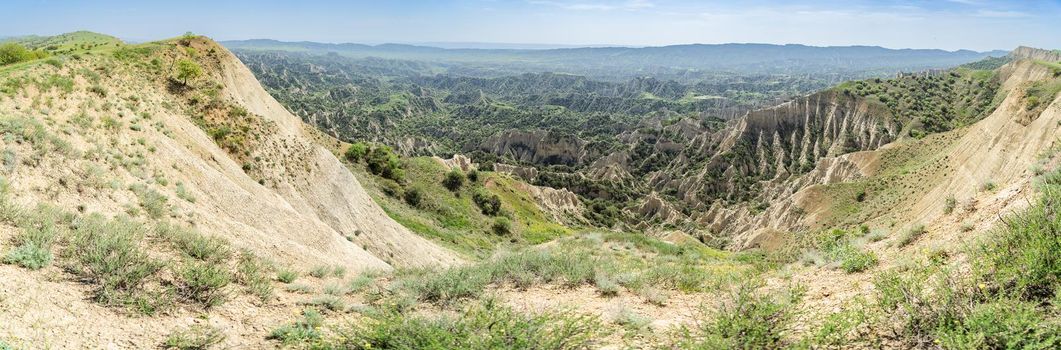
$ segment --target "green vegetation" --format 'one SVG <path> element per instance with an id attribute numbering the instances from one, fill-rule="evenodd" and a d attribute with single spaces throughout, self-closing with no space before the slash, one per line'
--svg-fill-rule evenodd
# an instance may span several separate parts
<path id="1" fill-rule="evenodd" d="M 283 269 L 277 272 L 277 280 L 283 283 L 291 283 L 295 281 L 299 277 L 299 273 L 295 271 Z"/>
<path id="2" fill-rule="evenodd" d="M 10 42 L 8 43 L 0 43 L 0 66 L 8 65 L 26 61 L 36 60 L 47 57 L 48 55 L 45 51 L 30 50 L 23 46 L 17 43 Z"/>
<path id="3" fill-rule="evenodd" d="M 942 132 L 973 123 L 993 111 L 995 106 L 1000 102 L 998 93 L 1000 82 L 993 72 L 988 70 L 955 69 L 947 72 L 912 75 L 894 79 L 874 79 L 844 83 L 835 89 L 845 94 L 858 96 L 883 105 L 904 125 L 910 125 L 907 129 L 910 135 L 919 138 L 927 134 Z"/>
<path id="4" fill-rule="evenodd" d="M 785 334 L 791 330 L 795 317 L 794 310 L 803 297 L 803 290 L 799 288 L 792 289 L 785 295 L 758 295 L 750 285 L 739 285 L 733 293 L 732 298 L 723 303 L 716 311 L 705 311 L 701 322 L 694 328 L 683 327 L 678 344 L 678 348 L 689 349 L 773 349 L 786 347 Z"/>
<path id="5" fill-rule="evenodd" d="M 571 230 L 541 210 L 533 197 L 524 190 L 525 184 L 505 174 L 482 171 L 476 171 L 477 181 L 469 181 L 466 175 L 456 173 L 432 158 L 420 157 L 404 159 L 390 153 L 397 165 L 405 175 L 403 180 L 398 182 L 381 175 L 361 177 L 365 185 L 378 191 L 375 199 L 393 219 L 422 236 L 432 238 L 453 249 L 472 256 L 485 257 L 497 249 L 510 245 L 535 244 L 568 234 Z M 456 178 L 461 177 L 461 185 L 451 190 L 444 185 L 447 178 Z M 495 223 L 508 220 L 507 231 L 497 235 L 494 229 Z M 354 170 L 368 174 L 374 174 L 370 167 L 355 163 Z M 371 158 L 372 151 L 367 151 L 366 156 Z M 348 153 L 353 146 L 346 148 Z"/>
<path id="6" fill-rule="evenodd" d="M 614 295 L 621 288 L 636 292 L 653 288 L 661 288 L 687 292 L 712 291 L 743 276 L 753 275 L 763 267 L 738 261 L 721 252 L 697 243 L 674 245 L 636 234 L 609 233 L 578 236 L 559 239 L 550 249 L 528 249 L 506 254 L 472 265 L 437 271 L 406 271 L 396 276 L 403 291 L 421 301 L 446 303 L 479 297 L 488 285 L 511 285 L 520 289 L 542 284 L 559 284 L 571 287 L 594 284 L 603 295 Z"/>
<path id="7" fill-rule="evenodd" d="M 162 346 L 167 349 L 186 350 L 204 350 L 221 343 L 225 338 L 224 334 L 218 329 L 209 325 L 197 324 L 186 329 L 174 332 L 168 335 Z"/>
<path id="8" fill-rule="evenodd" d="M 182 59 L 177 62 L 176 66 L 175 79 L 179 81 L 183 85 L 188 85 L 189 80 L 194 80 L 203 74 L 201 66 L 197 63 L 188 59 Z"/>
<path id="9" fill-rule="evenodd" d="M 322 337 L 320 328 L 323 324 L 323 317 L 316 309 L 305 309 L 302 314 L 302 319 L 296 322 L 283 326 L 272 331 L 269 338 L 281 341 L 284 344 L 292 345 L 297 344 L 302 344 L 306 346 L 310 346 L 320 341 Z"/>
<path id="10" fill-rule="evenodd" d="M 341 330 L 341 337 L 329 347 L 348 349 L 571 349 L 589 348 L 601 337 L 606 335 L 599 320 L 595 317 L 571 313 L 548 312 L 532 315 L 525 315 L 488 300 L 465 308 L 456 317 L 446 316 L 427 317 L 406 315 L 390 311 L 371 318 L 364 323 Z"/>

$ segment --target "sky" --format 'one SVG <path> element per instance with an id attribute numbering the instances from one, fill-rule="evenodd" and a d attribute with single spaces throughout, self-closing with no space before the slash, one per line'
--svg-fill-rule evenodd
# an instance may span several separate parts
<path id="1" fill-rule="evenodd" d="M 138 0 L 0 0 L 0 12 L 7 14 L 0 23 L 0 36 L 50 35 L 79 30 L 96 31 L 129 40 L 142 41 L 173 37 L 189 31 L 221 40 L 265 38 L 289 41 L 377 43 L 510 43 L 531 44 L 652 46 L 698 43 L 710 44 L 740 42 L 783 44 L 793 43 L 819 46 L 868 45 L 896 48 L 923 48 L 988 50 L 997 49 L 1009 50 L 1019 45 L 1056 49 L 1061 47 L 1061 0 L 1027 1 L 965 0 L 915 1 L 812 0 L 808 1 L 759 0 L 739 1 L 647 0 L 351 0 L 254 1 L 196 0 L 166 1 Z"/>

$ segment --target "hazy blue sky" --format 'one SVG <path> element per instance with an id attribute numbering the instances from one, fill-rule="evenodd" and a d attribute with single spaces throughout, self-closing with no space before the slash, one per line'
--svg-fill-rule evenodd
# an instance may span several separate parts
<path id="1" fill-rule="evenodd" d="M 960 0 L 940 1 L 791 1 L 769 0 L 735 1 L 645 0 L 482 0 L 360 1 L 192 0 L 170 1 L 127 0 L 78 1 L 66 0 L 1 0 L 0 9 L 5 15 L 0 24 L 0 36 L 58 33 L 85 29 L 137 40 L 171 37 L 189 30 L 221 40 L 257 38 L 361 43 L 476 42 L 645 45 L 745 42 L 823 45 L 876 45 L 894 48 L 1008 49 L 1022 45 L 1061 49 L 1061 0 L 1029 1 Z"/>

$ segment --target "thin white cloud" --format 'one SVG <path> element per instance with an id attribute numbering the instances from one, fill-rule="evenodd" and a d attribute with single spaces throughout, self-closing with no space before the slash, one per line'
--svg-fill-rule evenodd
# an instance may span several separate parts
<path id="1" fill-rule="evenodd" d="M 568 10 L 581 11 L 601 11 L 634 10 L 645 9 L 655 7 L 653 2 L 646 0 L 630 0 L 618 2 L 614 1 L 583 2 L 551 1 L 547 1 L 531 0 L 530 3 L 534 4 L 552 6 Z"/>
<path id="2" fill-rule="evenodd" d="M 973 14 L 978 17 L 991 18 L 1020 18 L 1031 17 L 1032 15 L 1026 12 L 1002 10 L 985 10 L 981 9 Z"/>

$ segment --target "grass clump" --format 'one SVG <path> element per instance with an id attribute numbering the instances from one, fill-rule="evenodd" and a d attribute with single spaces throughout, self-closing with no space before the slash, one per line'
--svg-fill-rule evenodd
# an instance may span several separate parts
<path id="1" fill-rule="evenodd" d="M 96 213 L 79 219 L 75 222 L 73 236 L 65 254 L 71 258 L 69 269 L 82 278 L 98 286 L 93 299 L 105 304 L 111 304 L 122 301 L 142 292 L 145 282 L 163 267 L 164 263 L 148 255 L 142 248 L 139 243 L 143 235 L 140 224 L 121 217 L 109 220 Z"/>
<path id="2" fill-rule="evenodd" d="M 912 227 L 903 233 L 899 238 L 897 245 L 900 247 L 904 247 L 912 243 L 918 239 L 927 232 L 924 225 L 919 224 Z"/>
<path id="3" fill-rule="evenodd" d="M 596 262 L 596 258 L 583 254 L 556 253 L 547 251 L 526 251 L 506 255 L 475 265 L 453 268 L 439 272 L 431 271 L 416 271 L 403 279 L 402 285 L 423 301 L 450 301 L 465 298 L 477 297 L 484 291 L 486 286 L 492 283 L 511 283 L 523 289 L 537 283 L 561 282 L 566 285 L 573 286 L 594 282 Z"/>
<path id="4" fill-rule="evenodd" d="M 332 271 L 331 267 L 324 265 L 319 265 L 310 270 L 309 275 L 316 278 L 324 278 L 330 275 Z"/>
<path id="5" fill-rule="evenodd" d="M 788 295 L 763 295 L 755 293 L 752 285 L 742 284 L 736 288 L 729 300 L 723 303 L 716 311 L 703 312 L 704 321 L 694 328 L 683 327 L 679 332 L 680 339 L 677 344 L 679 348 L 705 349 L 772 349 L 785 347 L 785 336 L 791 329 L 794 316 L 792 309 L 802 298 L 802 289 L 794 289 L 789 291 Z"/>
<path id="6" fill-rule="evenodd" d="M 2 259 L 4 263 L 17 265 L 32 270 L 37 270 L 47 266 L 53 261 L 52 247 L 59 237 L 60 231 L 65 229 L 72 219 L 71 215 L 57 208 L 50 206 L 39 205 L 33 211 L 21 211 L 14 207 L 6 208 L 5 211 L 9 211 L 9 220 L 13 220 L 19 230 L 12 243 L 15 247 L 7 252 Z M 4 202 L 5 207 L 13 205 Z M 0 195 L 7 196 L 6 193 Z M 7 201 L 6 196 L 3 201 Z"/>
<path id="7" fill-rule="evenodd" d="M 218 328 L 207 325 L 196 324 L 187 329 L 174 332 L 167 337 L 163 344 L 163 348 L 167 349 L 188 350 L 201 350 L 208 349 L 224 341 L 225 336 Z"/>
<path id="8" fill-rule="evenodd" d="M 257 297 L 260 301 L 265 302 L 272 298 L 274 290 L 269 274 L 271 269 L 269 265 L 256 256 L 249 252 L 245 251 L 241 253 L 237 262 L 237 272 L 235 276 L 237 282 L 245 286 L 248 293 Z"/>
<path id="9" fill-rule="evenodd" d="M 184 264 L 177 273 L 179 278 L 178 294 L 187 300 L 199 303 L 205 307 L 214 307 L 223 304 L 227 296 L 225 289 L 232 281 L 232 276 L 225 266 L 216 263 L 200 262 L 193 262 Z"/>
<path id="10" fill-rule="evenodd" d="M 578 349 L 591 348 L 595 343 L 595 339 L 606 335 L 600 321 L 596 317 L 563 312 L 557 313 L 550 312 L 532 315 L 522 314 L 490 300 L 463 309 L 458 317 L 441 316 L 432 318 L 406 315 L 391 311 L 372 318 L 369 322 L 356 325 L 341 331 L 341 335 L 331 347 L 347 349 L 564 349 Z"/>
<path id="11" fill-rule="evenodd" d="M 166 238 L 180 251 L 189 257 L 203 261 L 216 262 L 227 260 L 231 257 L 231 252 L 226 241 L 217 237 L 204 235 L 196 231 L 186 228 L 169 224 L 160 224 L 156 230 L 160 236 Z"/>
<path id="12" fill-rule="evenodd" d="M 277 280 L 281 282 L 286 284 L 294 282 L 299 276 L 299 274 L 297 271 L 285 269 L 283 269 L 277 272 Z"/>
<path id="13" fill-rule="evenodd" d="M 302 313 L 302 319 L 287 325 L 277 328 L 270 333 L 268 339 L 277 340 L 286 345 L 292 345 L 299 344 L 307 346 L 318 342 L 322 339 L 322 334 L 320 328 L 323 324 L 323 317 L 320 312 L 314 309 L 305 309 Z"/>

